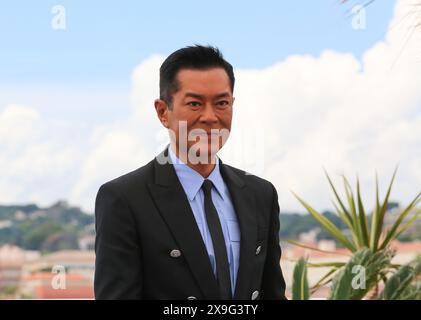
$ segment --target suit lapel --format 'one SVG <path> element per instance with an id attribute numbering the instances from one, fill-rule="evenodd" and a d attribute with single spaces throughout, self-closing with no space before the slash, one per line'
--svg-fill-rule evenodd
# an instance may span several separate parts
<path id="1" fill-rule="evenodd" d="M 241 237 L 240 240 L 240 260 L 235 290 L 234 295 L 234 299 L 250 299 L 250 277 L 253 273 L 252 266 L 252 262 L 254 258 L 255 250 L 255 246 L 257 238 L 257 226 L 255 202 L 254 196 L 250 190 L 246 185 L 243 178 L 234 172 L 229 166 L 225 165 L 221 162 L 221 173 L 229 190 L 237 216 L 240 228 Z"/>
<path id="2" fill-rule="evenodd" d="M 207 251 L 183 187 L 179 181 L 172 164 L 168 163 L 162 164 L 168 158 L 168 148 L 154 160 L 155 184 L 149 184 L 152 197 L 168 227 L 171 231 L 194 276 L 206 299 L 218 299 L 219 295 L 216 280 L 212 270 Z M 257 227 L 256 212 L 254 196 L 244 182 L 244 178 L 235 173 L 229 166 L 225 165 L 221 162 L 221 173 L 229 190 L 237 216 L 240 228 L 241 237 L 240 242 L 240 261 L 234 295 L 234 299 L 249 299 L 250 285 L 250 277 L 253 273 L 252 265 L 257 237 Z"/>
<path id="3" fill-rule="evenodd" d="M 149 185 L 152 197 L 168 227 L 171 231 L 178 245 L 206 299 L 218 299 L 219 294 L 216 280 L 212 270 L 207 251 L 195 219 L 186 195 L 171 163 L 162 164 L 157 159 L 163 160 L 167 155 L 167 149 L 158 156 L 154 163 L 155 177 L 155 183 Z"/>

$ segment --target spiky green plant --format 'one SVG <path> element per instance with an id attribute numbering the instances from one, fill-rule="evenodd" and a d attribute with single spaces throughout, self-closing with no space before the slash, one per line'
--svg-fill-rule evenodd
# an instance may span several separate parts
<path id="1" fill-rule="evenodd" d="M 419 258 L 406 265 L 400 266 L 396 271 L 391 264 L 394 252 L 388 248 L 374 252 L 368 248 L 362 248 L 354 254 L 348 262 L 342 267 L 339 270 L 333 278 L 329 299 L 334 300 L 353 300 L 370 298 L 384 300 L 421 300 L 421 282 L 419 278 L 421 274 L 421 261 Z M 294 272 L 292 292 L 292 296 L 294 300 L 307 300 L 310 296 L 308 288 L 307 269 L 307 261 L 302 257 L 295 265 Z M 380 281 L 384 283 L 384 290 L 378 295 L 376 289 L 373 296 L 370 294 Z"/>
<path id="2" fill-rule="evenodd" d="M 361 299 L 365 297 L 369 291 L 373 289 L 389 270 L 393 253 L 391 250 L 387 249 L 375 252 L 368 248 L 363 248 L 354 254 L 347 264 L 337 273 L 333 279 L 332 284 L 331 291 L 329 299 L 336 300 L 352 300 Z"/>
<path id="3" fill-rule="evenodd" d="M 349 229 L 350 236 L 345 235 L 334 223 L 316 210 L 301 198 L 297 194 L 293 193 L 296 198 L 306 209 L 315 220 L 329 233 L 333 236 L 335 240 L 349 250 L 351 255 L 356 253 L 364 248 L 368 248 L 374 254 L 387 251 L 391 242 L 413 225 L 421 213 L 421 210 L 415 210 L 416 206 L 421 199 L 421 191 L 400 213 L 390 228 L 386 227 L 385 222 L 385 217 L 388 207 L 390 194 L 396 174 L 397 169 L 395 169 L 384 199 L 380 203 L 379 196 L 378 178 L 376 174 L 376 190 L 375 207 L 371 214 L 371 218 L 368 214 L 363 203 L 360 189 L 360 185 L 358 177 L 356 183 L 356 191 L 355 195 L 346 177 L 342 175 L 345 195 L 345 200 L 342 199 L 327 172 L 325 173 L 335 198 L 334 205 L 337 214 Z M 333 261 L 322 263 L 308 263 L 308 267 L 330 267 L 329 271 L 311 288 L 313 292 L 319 288 L 331 282 L 336 275 L 347 264 L 344 262 Z M 293 240 L 288 242 L 308 249 L 321 250 L 304 245 Z M 383 279 L 387 276 L 384 271 L 380 275 Z M 389 264 L 395 269 L 400 266 Z"/>
<path id="4" fill-rule="evenodd" d="M 380 294 L 378 298 L 384 300 L 421 300 L 421 281 L 419 278 L 421 274 L 421 259 L 418 258 L 408 264 L 401 267 L 388 279 L 383 290 Z"/>
<path id="5" fill-rule="evenodd" d="M 310 295 L 309 292 L 309 288 L 307 274 L 307 262 L 304 258 L 300 258 L 294 268 L 293 277 L 292 300 L 308 300 Z"/>

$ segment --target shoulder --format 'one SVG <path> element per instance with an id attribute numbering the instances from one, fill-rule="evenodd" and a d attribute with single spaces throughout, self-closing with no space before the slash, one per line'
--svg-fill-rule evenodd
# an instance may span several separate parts
<path id="1" fill-rule="evenodd" d="M 244 182 L 246 186 L 252 190 L 255 194 L 259 195 L 263 195 L 266 197 L 272 198 L 276 192 L 274 185 L 269 181 L 260 177 L 243 170 L 234 167 L 226 164 L 224 164 L 225 170 L 231 172 L 242 181 Z"/>
<path id="2" fill-rule="evenodd" d="M 154 167 L 153 165 L 154 159 L 147 164 L 137 169 L 120 176 L 104 183 L 103 183 L 99 189 L 99 193 L 104 190 L 107 190 L 117 195 L 127 195 L 131 194 L 135 190 L 140 191 L 144 190 L 146 186 L 149 182 L 153 181 Z"/>

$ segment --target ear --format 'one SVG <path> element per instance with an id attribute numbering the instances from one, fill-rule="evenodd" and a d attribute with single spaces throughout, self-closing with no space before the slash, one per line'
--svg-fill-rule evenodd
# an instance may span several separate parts
<path id="1" fill-rule="evenodd" d="M 158 117 L 161 122 L 165 128 L 169 128 L 168 114 L 169 110 L 168 106 L 166 102 L 160 99 L 156 99 L 154 102 L 155 109 Z"/>

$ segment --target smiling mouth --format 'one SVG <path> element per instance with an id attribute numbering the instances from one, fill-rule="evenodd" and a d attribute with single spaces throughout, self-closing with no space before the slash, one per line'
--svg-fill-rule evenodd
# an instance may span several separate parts
<path id="1" fill-rule="evenodd" d="M 219 129 L 214 128 L 213 127 L 212 132 L 207 131 L 204 129 L 198 128 L 196 128 L 189 131 L 189 135 L 193 135 L 197 137 L 202 137 L 215 138 L 221 137 L 222 139 L 226 134 L 226 133 L 223 128 Z"/>
<path id="2" fill-rule="evenodd" d="M 197 135 L 202 136 L 215 136 L 222 135 L 218 132 L 216 133 L 212 133 L 204 132 L 206 133 L 200 132 L 202 133 L 198 133 Z"/>

